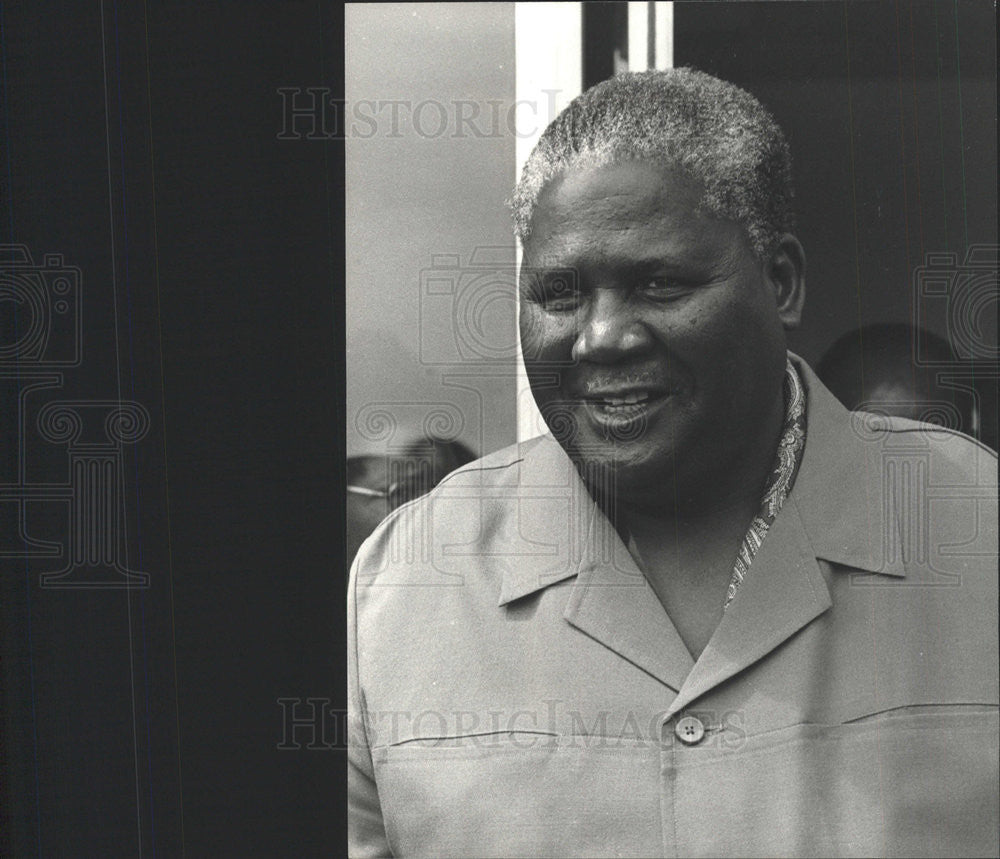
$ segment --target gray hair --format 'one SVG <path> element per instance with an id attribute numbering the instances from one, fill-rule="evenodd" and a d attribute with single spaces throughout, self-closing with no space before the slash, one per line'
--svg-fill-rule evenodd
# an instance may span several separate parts
<path id="1" fill-rule="evenodd" d="M 599 83 L 573 100 L 546 128 L 524 166 L 520 180 L 510 200 L 516 234 L 522 241 L 530 235 L 532 215 L 543 188 L 568 168 L 603 166 L 630 160 L 647 160 L 682 171 L 704 184 L 703 207 L 713 214 L 742 224 L 756 253 L 762 259 L 776 246 L 782 234 L 794 230 L 793 193 L 790 152 L 783 133 L 770 114 L 752 95 L 732 84 L 688 67 L 663 71 L 624 73 Z"/>

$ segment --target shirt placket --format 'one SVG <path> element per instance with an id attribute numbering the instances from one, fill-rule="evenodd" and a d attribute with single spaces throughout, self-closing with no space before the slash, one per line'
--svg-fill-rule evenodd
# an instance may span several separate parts
<path id="1" fill-rule="evenodd" d="M 688 812 L 681 802 L 683 786 L 682 774 L 689 776 L 698 769 L 692 766 L 694 760 L 698 755 L 711 754 L 711 744 L 719 739 L 725 727 L 710 712 L 686 709 L 659 721 L 660 761 L 660 795 L 663 856 L 676 857 L 680 855 L 680 845 L 689 843 L 690 839 L 685 836 L 686 823 L 682 816 Z"/>

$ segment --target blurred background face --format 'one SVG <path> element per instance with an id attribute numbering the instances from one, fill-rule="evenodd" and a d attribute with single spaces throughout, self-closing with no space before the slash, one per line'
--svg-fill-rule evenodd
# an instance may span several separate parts
<path id="1" fill-rule="evenodd" d="M 926 412 L 935 401 L 933 391 L 918 391 L 915 385 L 902 379 L 882 381 L 870 388 L 863 400 L 859 391 L 858 406 L 878 409 L 883 414 L 907 418 L 913 420 L 923 420 L 927 418 Z"/>
<path id="2" fill-rule="evenodd" d="M 702 188 L 693 180 L 649 163 L 632 161 L 609 167 L 571 169 L 542 192 L 525 245 L 521 283 L 521 344 L 534 397 L 552 432 L 571 454 L 612 467 L 619 491 L 630 493 L 661 486 L 665 479 L 696 475 L 707 481 L 743 455 L 781 405 L 785 342 L 773 288 L 739 225 L 698 212 Z"/>
<path id="3" fill-rule="evenodd" d="M 817 364 L 817 375 L 848 409 L 865 411 L 929 422 L 956 429 L 995 445 L 995 437 L 983 437 L 979 411 L 973 391 L 960 371 L 961 366 L 948 342 L 928 331 L 903 323 L 878 323 L 848 332 L 832 345 Z"/>
<path id="4" fill-rule="evenodd" d="M 346 502 L 347 517 L 346 538 L 348 563 L 352 562 L 362 543 L 388 514 L 391 510 L 387 491 L 387 471 L 385 458 L 376 456 L 353 457 L 349 464 L 348 487 Z"/>
<path id="5" fill-rule="evenodd" d="M 425 436 L 412 442 L 390 457 L 367 455 L 349 457 L 347 461 L 347 539 L 348 564 L 352 561 L 362 543 L 391 511 L 429 491 L 451 472 L 477 458 L 474 451 L 457 441 Z"/>

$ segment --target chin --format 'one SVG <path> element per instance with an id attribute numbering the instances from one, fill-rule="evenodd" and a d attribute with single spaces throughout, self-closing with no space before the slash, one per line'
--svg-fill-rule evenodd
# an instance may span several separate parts
<path id="1" fill-rule="evenodd" d="M 605 444 L 569 451 L 570 455 L 577 463 L 584 480 L 594 488 L 617 497 L 646 496 L 653 492 L 661 492 L 674 483 L 673 457 L 661 449 L 651 450 L 645 445 L 622 445 L 612 446 Z"/>

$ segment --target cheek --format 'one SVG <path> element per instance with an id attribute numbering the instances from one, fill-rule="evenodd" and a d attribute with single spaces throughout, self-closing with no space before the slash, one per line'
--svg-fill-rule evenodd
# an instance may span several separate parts
<path id="1" fill-rule="evenodd" d="M 555 315 L 546 313 L 536 306 L 522 301 L 519 318 L 522 351 L 526 364 L 530 365 L 534 362 L 557 361 L 563 364 L 568 360 L 575 337 L 575 322 L 571 315 Z"/>
<path id="2" fill-rule="evenodd" d="M 648 319 L 648 326 L 668 353 L 693 369 L 697 366 L 702 373 L 706 364 L 716 365 L 727 360 L 735 337 L 747 323 L 741 319 L 739 310 L 713 294 L 705 294 L 676 306 L 670 307 Z"/>
<path id="3" fill-rule="evenodd" d="M 781 327 L 773 306 L 768 307 L 762 304 L 757 295 L 749 293 L 750 286 L 742 285 L 740 289 L 706 295 L 704 301 L 692 303 L 686 307 L 683 318 L 674 318 L 670 333 L 679 350 L 689 351 L 713 362 L 719 369 L 743 366 L 747 353 L 757 353 L 763 341 L 769 341 Z"/>

